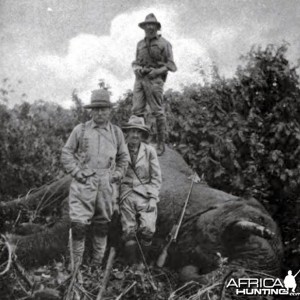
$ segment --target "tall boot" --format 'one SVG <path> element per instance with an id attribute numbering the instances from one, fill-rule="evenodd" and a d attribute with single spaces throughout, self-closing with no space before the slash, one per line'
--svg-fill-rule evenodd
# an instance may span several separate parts
<path id="1" fill-rule="evenodd" d="M 138 262 L 137 255 L 137 245 L 136 241 L 132 240 L 130 240 L 125 243 L 125 256 L 129 266 L 131 266 L 137 263 Z"/>
<path id="2" fill-rule="evenodd" d="M 83 255 L 85 247 L 85 239 L 77 240 L 73 239 L 72 242 L 73 252 L 74 268 L 72 271 L 76 270 L 77 268 L 81 266 L 83 257 Z"/>
<path id="3" fill-rule="evenodd" d="M 91 265 L 94 267 L 101 267 L 107 244 L 107 235 L 104 236 L 94 235 L 92 240 L 93 246 L 92 258 Z"/>
<path id="4" fill-rule="evenodd" d="M 83 256 L 85 248 L 85 241 L 86 225 L 78 222 L 71 222 L 72 238 L 72 245 L 73 263 L 74 263 L 72 272 L 73 271 L 77 269 L 76 268 L 80 267 L 82 263 Z"/>
<path id="5" fill-rule="evenodd" d="M 142 238 L 141 241 L 141 245 L 144 257 L 145 260 L 148 265 L 150 262 L 151 257 L 150 256 L 150 252 L 152 244 L 152 238 Z"/>
<path id="6" fill-rule="evenodd" d="M 161 116 L 156 119 L 157 131 L 157 155 L 160 156 L 165 152 L 165 145 L 166 127 L 166 120 L 164 116 L 162 118 Z"/>
<path id="7" fill-rule="evenodd" d="M 76 271 L 77 269 L 77 279 L 79 284 L 82 284 L 83 282 L 82 274 L 81 273 L 80 268 L 82 264 L 83 256 L 85 248 L 85 239 L 81 239 L 83 240 L 74 240 L 72 241 L 73 251 L 73 263 L 74 261 L 73 270 L 70 266 L 70 269 L 72 273 Z"/>

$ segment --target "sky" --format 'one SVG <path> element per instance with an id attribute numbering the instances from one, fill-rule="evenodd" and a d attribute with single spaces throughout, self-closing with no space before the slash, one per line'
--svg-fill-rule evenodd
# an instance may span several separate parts
<path id="1" fill-rule="evenodd" d="M 224 77 L 232 77 L 237 67 L 241 63 L 240 56 L 247 53 L 253 45 L 281 44 L 286 40 L 290 45 L 287 58 L 295 65 L 300 57 L 300 0 L 162 0 L 105 0 L 0 0 L 0 82 L 7 77 L 15 92 L 10 94 L 9 106 L 24 100 L 31 102 L 41 99 L 58 103 L 68 108 L 72 103 L 70 96 L 75 88 L 85 104 L 89 102 L 91 91 L 97 88 L 99 79 L 103 79 L 111 86 L 112 100 L 116 101 L 128 90 L 133 88 L 134 80 L 131 64 L 135 57 L 136 43 L 144 37 L 144 31 L 138 27 L 138 23 L 142 22 L 147 14 L 154 13 L 162 26 L 161 35 L 171 42 L 178 71 L 169 74 L 165 89 L 171 88 L 177 90 L 188 84 L 202 82 L 210 77 L 211 67 L 214 62 Z M 199 71 L 199 67 L 206 74 L 205 79 Z M 20 97 L 22 93 L 26 93 L 26 97 Z"/>

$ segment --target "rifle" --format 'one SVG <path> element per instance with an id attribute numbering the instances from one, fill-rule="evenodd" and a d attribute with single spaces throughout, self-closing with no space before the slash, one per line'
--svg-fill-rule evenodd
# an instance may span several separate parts
<path id="1" fill-rule="evenodd" d="M 167 243 L 164 247 L 160 255 L 157 260 L 156 265 L 159 267 L 163 267 L 166 261 L 168 254 L 168 250 L 170 246 L 173 242 L 176 242 L 178 235 L 185 213 L 187 206 L 192 190 L 193 186 L 196 176 L 196 172 L 192 175 L 192 180 L 189 191 L 182 210 L 180 216 L 179 221 L 174 225 L 173 226 L 169 234 L 170 237 Z"/>

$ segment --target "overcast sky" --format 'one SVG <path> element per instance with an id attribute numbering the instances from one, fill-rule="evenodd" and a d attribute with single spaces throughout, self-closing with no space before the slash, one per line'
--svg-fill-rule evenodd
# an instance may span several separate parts
<path id="1" fill-rule="evenodd" d="M 269 43 L 281 44 L 284 39 L 291 44 L 288 55 L 295 64 L 300 57 L 300 1 L 294 0 L 175 0 L 146 1 L 140 0 L 0 0 L 0 79 L 8 77 L 15 86 L 17 93 L 9 102 L 14 103 L 20 99 L 17 95 L 24 92 L 28 95 L 27 100 L 31 102 L 38 99 L 57 102 L 65 106 L 71 105 L 71 91 L 76 88 L 85 102 L 89 102 L 90 91 L 97 88 L 98 79 L 103 78 L 111 86 L 114 100 L 133 87 L 134 79 L 130 64 L 134 58 L 136 43 L 144 37 L 144 32 L 137 25 L 148 13 L 153 12 L 162 25 L 162 33 L 172 44 L 178 71 L 168 77 L 166 88 L 180 89 L 184 84 L 203 81 L 195 66 L 200 65 L 209 77 L 210 65 L 215 62 L 224 76 L 231 77 L 239 63 L 239 56 L 248 52 L 253 44 L 265 45 Z M 17 84 L 18 80 L 22 80 L 22 84 Z"/>

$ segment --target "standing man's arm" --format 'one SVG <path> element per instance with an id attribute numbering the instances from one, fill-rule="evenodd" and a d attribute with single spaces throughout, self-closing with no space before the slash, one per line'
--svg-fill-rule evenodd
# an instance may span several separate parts
<path id="1" fill-rule="evenodd" d="M 62 150 L 61 159 L 61 161 L 67 173 L 72 173 L 70 174 L 74 177 L 76 173 L 80 170 L 79 163 L 75 156 L 75 154 L 78 150 L 79 142 L 81 127 L 83 125 L 79 125 L 74 128 L 65 145 Z"/>
<path id="2" fill-rule="evenodd" d="M 129 155 L 127 147 L 125 141 L 124 136 L 120 128 L 116 127 L 117 128 L 116 132 L 117 136 L 117 140 L 118 146 L 117 144 L 118 150 L 117 148 L 116 162 L 116 166 L 115 171 L 113 177 L 113 181 L 118 181 L 122 179 L 124 177 L 127 170 L 129 159 Z"/>
<path id="3" fill-rule="evenodd" d="M 155 149 L 151 147 L 150 149 L 149 158 L 149 164 L 150 180 L 148 184 L 148 194 L 150 199 L 155 199 L 156 203 L 159 199 L 159 194 L 161 186 L 162 180 L 161 171 L 158 158 Z"/>
<path id="4" fill-rule="evenodd" d="M 143 74 L 141 73 L 143 68 L 142 67 L 139 63 L 138 60 L 138 45 L 136 51 L 136 56 L 134 61 L 132 63 L 132 68 L 135 74 L 139 76 L 140 76 Z"/>
<path id="5" fill-rule="evenodd" d="M 173 55 L 172 46 L 168 41 L 165 48 L 165 55 L 167 59 L 166 65 L 165 65 L 168 71 L 174 72 L 177 71 L 177 67 L 174 61 Z"/>

